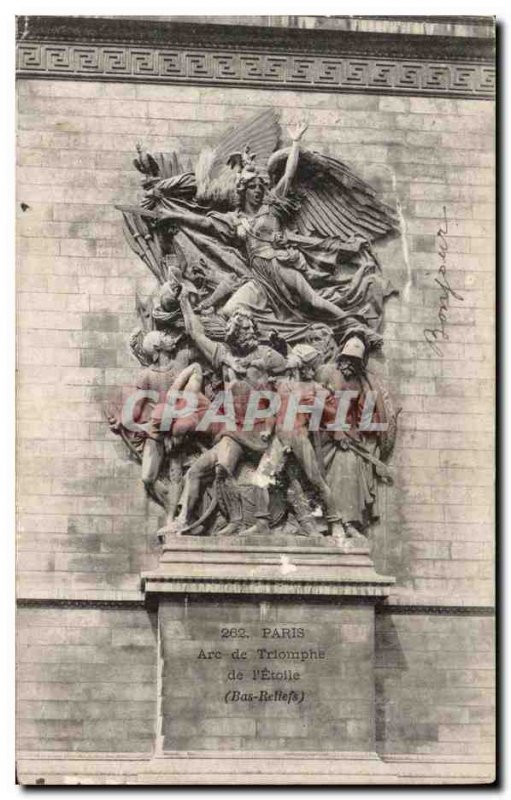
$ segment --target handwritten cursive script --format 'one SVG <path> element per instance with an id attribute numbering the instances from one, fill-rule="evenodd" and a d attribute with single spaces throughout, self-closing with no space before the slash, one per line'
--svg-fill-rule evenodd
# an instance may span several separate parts
<path id="1" fill-rule="evenodd" d="M 447 265 L 448 243 L 447 237 L 448 231 L 448 223 L 446 206 L 443 207 L 444 218 L 437 232 L 436 237 L 438 252 L 440 259 L 440 264 L 434 281 L 440 286 L 441 290 L 439 301 L 438 316 L 439 323 L 436 328 L 428 329 L 423 329 L 424 337 L 426 341 L 437 355 L 442 356 L 442 350 L 439 344 L 439 340 L 448 340 L 449 336 L 446 329 L 448 320 L 447 314 L 449 308 L 450 298 L 453 297 L 457 300 L 462 301 L 465 299 L 452 288 L 447 277 Z"/>

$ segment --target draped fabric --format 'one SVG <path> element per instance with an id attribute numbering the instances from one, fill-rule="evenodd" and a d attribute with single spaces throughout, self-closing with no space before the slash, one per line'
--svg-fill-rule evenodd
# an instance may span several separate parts
<path id="1" fill-rule="evenodd" d="M 371 343 L 371 330 L 377 331 L 381 323 L 384 299 L 392 290 L 375 261 L 370 258 L 359 266 L 345 263 L 354 257 L 352 246 L 336 237 L 323 237 L 305 236 L 283 230 L 284 246 L 275 247 L 269 242 L 258 249 L 263 255 L 251 255 L 247 240 L 247 218 L 240 212 L 211 212 L 206 216 L 210 223 L 211 232 L 206 233 L 184 223 L 180 224 L 174 239 L 186 260 L 191 265 L 206 261 L 208 279 L 212 293 L 223 282 L 230 290 L 218 310 L 228 315 L 241 305 L 248 308 L 265 334 L 276 331 L 289 342 L 300 341 L 312 322 L 327 322 L 334 330 L 352 333 L 364 330 L 366 340 Z M 325 316 L 312 313 L 303 300 L 282 278 L 282 270 L 295 270 L 301 273 L 313 291 L 349 314 L 353 318 L 341 327 L 335 319 L 327 320 Z"/>

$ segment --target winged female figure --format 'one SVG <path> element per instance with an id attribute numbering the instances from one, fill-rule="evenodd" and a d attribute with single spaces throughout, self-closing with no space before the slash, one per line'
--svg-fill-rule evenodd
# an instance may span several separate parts
<path id="1" fill-rule="evenodd" d="M 216 287 L 196 310 L 205 313 L 215 311 L 227 318 L 241 307 L 249 310 L 263 332 L 277 331 L 288 342 L 303 340 L 312 323 L 326 322 L 341 340 L 354 333 L 362 336 L 369 349 L 380 346 L 379 326 L 384 298 L 388 288 L 370 246 L 373 241 L 397 230 L 396 219 L 391 209 L 376 198 L 374 191 L 342 162 L 304 149 L 300 144 L 307 125 L 291 130 L 291 147 L 276 151 L 279 131 L 274 112 L 269 111 L 249 122 L 236 134 L 230 134 L 217 150 L 203 155 L 195 173 L 145 181 L 146 194 L 141 208 L 121 207 L 124 212 L 139 215 L 161 240 L 169 230 L 188 264 L 206 258 Z M 225 156 L 229 148 L 239 143 L 245 135 L 246 146 Z"/>

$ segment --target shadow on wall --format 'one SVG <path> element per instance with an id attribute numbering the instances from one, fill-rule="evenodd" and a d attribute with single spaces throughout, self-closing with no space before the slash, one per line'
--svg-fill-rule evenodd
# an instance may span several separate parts
<path id="1" fill-rule="evenodd" d="M 425 707 L 430 708 L 432 704 L 428 698 L 435 689 L 437 674 L 435 670 L 429 670 L 430 676 L 429 681 L 427 671 L 417 676 L 407 660 L 398 629 L 390 615 L 382 613 L 376 615 L 375 629 L 375 734 L 377 751 L 385 751 L 391 753 L 410 753 L 422 751 L 425 746 L 438 742 L 438 724 L 428 720 Z"/>

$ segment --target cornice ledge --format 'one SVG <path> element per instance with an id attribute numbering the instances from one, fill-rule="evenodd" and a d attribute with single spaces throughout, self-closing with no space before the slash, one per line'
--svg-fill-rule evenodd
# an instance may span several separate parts
<path id="1" fill-rule="evenodd" d="M 81 16 L 34 16 L 17 17 L 17 38 L 19 42 L 62 42 L 80 44 L 118 44 L 161 47 L 196 48 L 211 50 L 227 48 L 232 51 L 299 52 L 321 55 L 343 55 L 424 60 L 493 62 L 495 55 L 495 40 L 478 37 L 434 36 L 410 34 L 394 34 L 329 30 L 226 25 L 219 24 L 178 22 L 144 19 L 135 20 L 124 17 L 108 18 Z"/>
<path id="2" fill-rule="evenodd" d="M 172 38 L 162 43 L 133 44 L 120 41 L 107 43 L 84 39 L 70 42 L 56 37 L 35 39 L 21 36 L 17 48 L 17 77 L 24 78 L 63 80 L 114 81 L 118 82 L 275 89 L 279 90 L 424 96 L 492 100 L 495 96 L 495 66 L 491 58 L 481 58 L 466 49 L 456 57 L 451 53 L 436 54 L 432 39 L 430 51 L 402 47 L 397 55 L 367 46 L 350 51 L 343 39 L 332 52 L 320 46 L 301 50 L 291 46 L 275 47 L 273 41 L 262 48 L 255 38 L 249 42 L 215 43 L 213 39 L 202 44 L 196 40 L 188 45 Z"/>
<path id="3" fill-rule="evenodd" d="M 217 578 L 182 578 L 155 573 L 142 576 L 142 586 L 146 595 L 181 594 L 249 595 L 270 595 L 321 596 L 325 597 L 342 596 L 384 599 L 394 584 L 394 579 L 382 576 L 375 580 L 344 580 L 316 581 L 304 579 L 288 579 L 282 580 L 270 578 L 233 578 L 227 579 Z"/>

